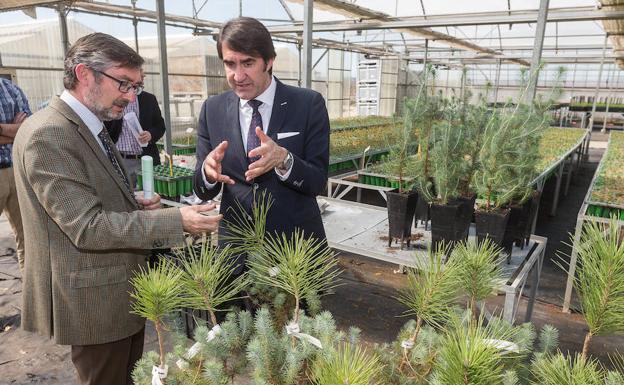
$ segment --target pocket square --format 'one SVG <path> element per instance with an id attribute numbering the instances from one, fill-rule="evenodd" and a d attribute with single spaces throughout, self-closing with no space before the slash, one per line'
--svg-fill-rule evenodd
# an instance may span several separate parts
<path id="1" fill-rule="evenodd" d="M 277 138 L 278 140 L 290 137 L 295 136 L 301 133 L 299 132 L 280 132 L 282 133 L 277 133 Z"/>

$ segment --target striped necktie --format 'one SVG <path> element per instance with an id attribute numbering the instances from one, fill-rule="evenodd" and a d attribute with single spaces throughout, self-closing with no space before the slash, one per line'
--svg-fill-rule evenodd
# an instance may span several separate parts
<path id="1" fill-rule="evenodd" d="M 101 141 L 105 151 L 114 168 L 118 175 L 122 180 L 133 201 L 138 204 L 134 196 L 134 194 L 130 186 L 129 182 L 120 165 L 113 151 L 113 146 L 114 146 L 106 128 L 103 128 L 98 135 Z"/>
<path id="2" fill-rule="evenodd" d="M 248 132 L 247 139 L 247 153 L 256 148 L 260 146 L 260 140 L 257 135 L 255 131 L 256 127 L 263 129 L 262 118 L 259 112 L 259 106 L 263 103 L 258 100 L 253 99 L 247 102 L 253 109 L 251 121 Z M 256 161 L 261 157 L 257 156 L 256 157 L 248 158 L 249 163 Z"/>

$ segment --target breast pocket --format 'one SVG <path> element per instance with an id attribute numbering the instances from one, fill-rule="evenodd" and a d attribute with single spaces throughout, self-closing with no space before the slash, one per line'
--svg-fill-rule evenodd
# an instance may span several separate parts
<path id="1" fill-rule="evenodd" d="M 73 288 L 81 288 L 103 286 L 127 282 L 128 281 L 126 266 L 124 265 L 119 265 L 117 266 L 113 266 L 101 267 L 76 271 L 70 273 L 70 286 Z"/>

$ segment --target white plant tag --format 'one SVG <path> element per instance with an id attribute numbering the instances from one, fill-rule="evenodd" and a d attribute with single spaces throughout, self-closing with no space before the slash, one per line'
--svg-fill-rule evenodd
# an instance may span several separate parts
<path id="1" fill-rule="evenodd" d="M 280 271 L 279 267 L 275 266 L 268 269 L 268 273 L 270 277 L 276 277 L 278 275 Z"/>
<path id="2" fill-rule="evenodd" d="M 189 367 L 188 361 L 195 357 L 199 352 L 203 343 L 199 341 L 193 344 L 188 350 L 184 357 L 177 360 L 176 365 L 181 369 L 185 369 Z M 217 324 L 210 330 L 206 339 L 206 343 L 208 343 L 214 339 L 221 331 L 221 327 Z"/>
<path id="3" fill-rule="evenodd" d="M 154 385 L 163 385 L 163 383 L 162 379 L 166 379 L 168 371 L 168 366 L 166 365 L 162 368 L 158 366 L 153 366 L 152 373 L 152 380 L 151 384 Z"/>
<path id="4" fill-rule="evenodd" d="M 515 343 L 508 341 L 501 340 L 495 339 L 485 339 L 484 342 L 485 342 L 489 345 L 494 347 L 502 351 L 502 354 L 515 353 L 520 353 L 520 349 L 518 345 Z"/>
<path id="5" fill-rule="evenodd" d="M 310 335 L 304 333 L 300 333 L 300 329 L 297 323 L 292 322 L 292 323 L 286 325 L 286 330 L 288 335 L 291 335 L 301 340 L 305 340 L 320 349 L 322 349 L 322 344 L 320 340 Z"/>
<path id="6" fill-rule="evenodd" d="M 414 342 L 413 342 L 410 340 L 403 340 L 401 343 L 401 347 L 408 350 L 412 349 L 414 346 Z"/>

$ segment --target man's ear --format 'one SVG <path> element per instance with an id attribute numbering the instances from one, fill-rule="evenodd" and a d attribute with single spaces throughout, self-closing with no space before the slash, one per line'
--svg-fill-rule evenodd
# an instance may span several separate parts
<path id="1" fill-rule="evenodd" d="M 265 62 L 265 72 L 270 72 L 268 71 L 272 70 L 273 65 L 274 61 L 274 58 L 271 58 Z"/>
<path id="2" fill-rule="evenodd" d="M 89 76 L 92 76 L 92 71 L 83 63 L 79 63 L 81 64 L 76 65 L 75 69 L 74 69 L 77 80 L 82 83 L 86 83 L 88 80 Z"/>

